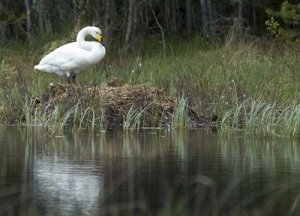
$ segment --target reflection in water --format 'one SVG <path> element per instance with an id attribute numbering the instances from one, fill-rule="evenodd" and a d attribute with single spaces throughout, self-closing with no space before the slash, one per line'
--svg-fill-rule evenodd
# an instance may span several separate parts
<path id="1" fill-rule="evenodd" d="M 248 215 L 285 215 L 289 213 L 297 215 L 300 210 L 297 203 L 300 192 L 300 150 L 297 142 L 292 142 L 285 139 L 255 139 L 236 134 L 225 138 L 211 132 L 198 130 L 183 132 L 143 131 L 137 135 L 130 135 L 124 136 L 122 132 L 118 131 L 93 136 L 83 135 L 68 135 L 60 137 L 46 138 L 42 130 L 30 131 L 18 128 L 0 128 L 0 215 L 8 213 L 15 215 L 104 215 L 108 214 L 123 215 L 153 215 L 159 213 L 163 215 L 205 215 L 209 214 Z"/>
<path id="2" fill-rule="evenodd" d="M 93 171 L 90 166 L 86 166 L 78 164 L 69 164 L 70 162 L 64 159 L 56 161 L 52 161 L 52 159 L 47 156 L 43 156 L 36 161 L 34 170 L 33 171 L 33 181 L 35 182 L 34 193 L 38 200 L 44 202 L 52 202 L 56 203 L 58 208 L 71 211 L 72 212 L 74 204 L 83 212 L 90 212 L 98 209 L 98 205 L 103 188 L 103 179 L 101 175 L 93 175 Z"/>

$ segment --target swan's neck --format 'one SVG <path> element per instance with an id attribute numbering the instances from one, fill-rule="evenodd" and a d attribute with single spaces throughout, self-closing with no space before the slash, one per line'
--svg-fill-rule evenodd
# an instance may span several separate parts
<path id="1" fill-rule="evenodd" d="M 87 41 L 85 41 L 85 37 L 89 34 L 86 29 L 82 29 L 78 34 L 76 40 L 78 46 L 83 49 L 87 50 L 91 50 L 91 48 L 92 48 L 90 43 Z"/>

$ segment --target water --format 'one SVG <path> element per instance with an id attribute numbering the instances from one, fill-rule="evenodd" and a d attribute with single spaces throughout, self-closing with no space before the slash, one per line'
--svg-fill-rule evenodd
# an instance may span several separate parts
<path id="1" fill-rule="evenodd" d="M 25 128 L 6 127 L 0 129 L 0 215 L 155 215 L 299 215 L 300 211 L 300 147 L 298 142 L 289 139 L 277 138 L 262 139 L 245 137 L 237 134 L 225 137 L 209 131 L 195 130 L 184 133 L 176 133 L 146 130 L 136 135 L 125 136 L 122 132 L 109 132 L 92 136 L 86 134 L 59 136 L 52 138 L 46 138 L 41 130 L 29 131 Z"/>

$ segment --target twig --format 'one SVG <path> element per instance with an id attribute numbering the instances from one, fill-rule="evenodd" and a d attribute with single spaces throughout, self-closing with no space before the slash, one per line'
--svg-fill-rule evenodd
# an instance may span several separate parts
<path id="1" fill-rule="evenodd" d="M 166 57 L 166 49 L 165 34 L 164 30 L 157 17 L 152 5 L 152 0 L 150 0 L 149 3 L 150 8 L 154 18 L 157 25 L 160 30 L 162 39 L 162 46 L 163 52 L 163 56 Z"/>

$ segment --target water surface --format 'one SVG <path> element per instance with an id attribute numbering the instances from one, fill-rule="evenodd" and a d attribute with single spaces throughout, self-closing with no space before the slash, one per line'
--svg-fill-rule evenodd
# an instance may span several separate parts
<path id="1" fill-rule="evenodd" d="M 119 131 L 109 132 L 92 136 L 83 133 L 76 135 L 67 135 L 50 138 L 44 135 L 43 130 L 29 130 L 25 128 L 3 127 L 0 131 L 0 215 L 289 215 L 300 215 L 300 151 L 299 142 L 281 138 L 262 139 L 236 134 L 224 137 L 217 133 L 200 130 L 193 130 L 183 133 L 145 130 L 136 135 L 125 135 Z"/>

